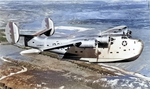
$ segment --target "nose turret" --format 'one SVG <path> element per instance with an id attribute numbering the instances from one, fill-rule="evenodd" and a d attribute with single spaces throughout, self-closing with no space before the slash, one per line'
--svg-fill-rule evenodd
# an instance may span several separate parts
<path id="1" fill-rule="evenodd" d="M 131 38 L 132 32 L 133 31 L 128 30 L 126 35 L 130 38 Z"/>

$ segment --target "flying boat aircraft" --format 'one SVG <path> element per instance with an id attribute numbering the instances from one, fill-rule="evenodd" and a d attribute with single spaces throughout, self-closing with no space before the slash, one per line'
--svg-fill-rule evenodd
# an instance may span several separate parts
<path id="1" fill-rule="evenodd" d="M 23 45 L 27 47 L 31 47 L 33 49 L 26 50 L 21 52 L 21 54 L 38 53 L 40 53 L 44 51 L 49 51 L 55 53 L 56 53 L 62 56 L 62 58 L 79 60 L 91 62 L 111 62 L 128 61 L 132 61 L 138 58 L 140 55 L 142 51 L 143 47 L 143 43 L 141 40 L 135 39 L 130 38 L 132 32 L 125 26 L 118 26 L 107 30 L 102 32 L 98 35 L 93 36 L 73 37 L 55 37 L 51 36 L 55 33 L 54 25 L 53 21 L 49 18 L 45 18 L 43 22 L 44 22 L 46 28 L 45 29 L 45 30 L 40 31 L 31 35 L 27 35 L 19 34 L 19 30 L 17 24 L 13 22 L 9 22 L 6 26 L 6 28 L 5 32 L 7 40 L 12 44 L 22 43 L 20 44 Z"/>

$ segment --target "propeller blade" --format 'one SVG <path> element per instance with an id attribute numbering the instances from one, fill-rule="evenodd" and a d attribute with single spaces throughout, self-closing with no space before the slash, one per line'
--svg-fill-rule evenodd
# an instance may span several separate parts
<path id="1" fill-rule="evenodd" d="M 108 53 L 109 53 L 111 46 L 111 42 L 109 42 L 108 47 Z"/>
<path id="2" fill-rule="evenodd" d="M 95 50 L 95 54 L 97 57 L 97 63 L 98 61 L 99 52 L 98 47 L 98 41 L 96 39 L 95 46 L 96 44 Z"/>

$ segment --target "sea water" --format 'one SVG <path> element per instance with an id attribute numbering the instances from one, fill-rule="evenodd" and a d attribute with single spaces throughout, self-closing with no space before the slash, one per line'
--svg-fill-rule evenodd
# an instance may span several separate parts
<path id="1" fill-rule="evenodd" d="M 22 34 L 32 34 L 37 31 L 42 30 L 41 24 L 42 20 L 46 17 L 50 17 L 53 21 L 55 26 L 56 34 L 54 35 L 61 35 L 66 36 L 71 34 L 72 35 L 77 35 L 75 36 L 84 35 L 100 35 L 100 31 L 101 32 L 115 26 L 124 25 L 128 26 L 128 27 L 132 32 L 132 38 L 138 39 L 142 40 L 144 44 L 144 48 L 142 53 L 139 58 L 134 61 L 130 62 L 120 63 L 107 63 L 107 65 L 115 66 L 119 67 L 128 71 L 137 72 L 148 77 L 150 77 L 150 38 L 150 10 L 148 2 L 143 0 L 139 1 L 128 1 L 130 0 L 114 2 L 96 1 L 62 1 L 64 2 L 52 0 L 54 1 L 26 1 L 14 2 L 16 1 L 4 2 L 0 3 L 0 17 L 4 17 L 0 19 L 0 26 L 4 27 L 8 21 L 12 21 L 17 22 L 17 23 Z M 71 27 L 73 28 L 71 29 L 67 29 Z M 87 29 L 85 30 L 83 32 L 83 29 Z M 80 27 L 80 29 L 77 28 Z"/>

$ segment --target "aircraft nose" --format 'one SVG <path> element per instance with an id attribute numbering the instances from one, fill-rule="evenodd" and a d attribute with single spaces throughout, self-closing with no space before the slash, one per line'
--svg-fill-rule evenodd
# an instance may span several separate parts
<path id="1" fill-rule="evenodd" d="M 138 40 L 139 43 L 141 43 L 141 45 L 144 45 L 142 40 Z"/>

